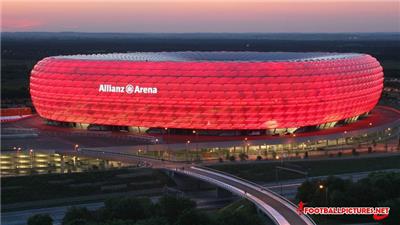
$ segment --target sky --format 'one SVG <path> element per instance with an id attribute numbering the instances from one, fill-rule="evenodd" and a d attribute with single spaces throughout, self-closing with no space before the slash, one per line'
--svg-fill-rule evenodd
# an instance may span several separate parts
<path id="1" fill-rule="evenodd" d="M 304 33 L 313 32 L 329 33 L 342 32 L 400 32 L 400 0 L 394 0 L 352 0 L 348 1 L 342 0 L 217 0 L 144 0 L 140 1 L 134 0 L 88 0 L 84 1 L 72 0 L 55 0 L 51 1 L 31 0 L 2 0 L 1 27 L 2 31 L 16 32 L 21 31 L 36 31 L 59 32 L 64 31 L 87 32 L 146 32 L 167 33 L 228 32 L 266 32 L 270 33 L 281 32 L 300 32 Z"/>

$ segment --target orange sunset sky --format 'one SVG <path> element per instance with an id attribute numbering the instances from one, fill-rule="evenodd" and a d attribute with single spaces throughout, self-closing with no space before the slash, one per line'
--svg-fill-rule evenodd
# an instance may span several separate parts
<path id="1" fill-rule="evenodd" d="M 18 0 L 4 0 L 2 4 L 1 23 L 2 31 L 56 31 L 99 32 L 400 32 L 400 1 L 379 0 L 373 1 L 362 1 L 358 0 L 348 1 L 340 0 L 336 1 L 324 0 L 287 0 L 279 1 L 264 0 L 252 1 L 238 0 L 196 1 L 192 0 L 180 1 L 157 0 L 145 1 L 124 0 L 120 1 L 103 1 L 93 0 L 85 1 L 69 0 L 38 1 Z"/>

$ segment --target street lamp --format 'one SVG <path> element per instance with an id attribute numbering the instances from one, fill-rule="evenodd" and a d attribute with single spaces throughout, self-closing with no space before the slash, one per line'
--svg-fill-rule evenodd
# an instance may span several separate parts
<path id="1" fill-rule="evenodd" d="M 248 139 L 246 136 L 244 139 L 244 154 L 245 152 L 247 155 L 248 150 L 248 146 L 247 148 L 248 145 L 248 141 L 247 143 Z"/>
<path id="2" fill-rule="evenodd" d="M 167 153 L 169 157 L 169 146 L 167 140 L 165 138 L 165 134 L 166 136 L 168 132 L 168 128 L 166 126 L 164 129 L 164 132 L 162 132 L 163 137 L 161 138 L 163 138 L 163 142 L 167 147 Z M 163 148 L 164 150 L 164 147 Z"/>
<path id="3" fill-rule="evenodd" d="M 189 153 L 188 155 L 189 151 L 189 148 L 190 140 L 187 140 L 186 145 L 186 161 L 188 161 L 188 157 Z"/>
<path id="4" fill-rule="evenodd" d="M 325 197 L 326 205 L 328 205 L 328 187 L 325 187 L 322 183 L 321 185 L 320 183 L 319 188 L 321 191 L 325 189 Z"/>
<path id="5" fill-rule="evenodd" d="M 196 160 L 199 160 L 200 159 L 199 156 L 198 141 L 198 134 L 195 129 L 194 131 L 193 129 L 192 133 L 195 135 L 196 145 Z"/>

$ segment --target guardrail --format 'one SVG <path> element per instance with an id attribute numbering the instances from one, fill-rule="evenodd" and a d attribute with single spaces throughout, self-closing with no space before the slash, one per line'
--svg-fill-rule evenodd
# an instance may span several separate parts
<path id="1" fill-rule="evenodd" d="M 251 188 L 255 187 L 265 194 L 266 194 L 271 197 L 285 205 L 291 210 L 296 213 L 297 213 L 297 206 L 292 202 L 278 194 L 269 189 L 251 181 L 249 181 L 231 174 L 211 168 L 202 166 L 193 166 L 193 169 L 197 169 L 202 170 L 206 172 L 213 172 L 217 175 L 224 175 L 227 179 L 234 180 L 238 180 L 242 182 L 240 183 Z M 308 224 L 316 225 L 316 224 L 308 215 L 304 214 L 298 216 L 305 217 L 306 218 L 301 218 Z"/>

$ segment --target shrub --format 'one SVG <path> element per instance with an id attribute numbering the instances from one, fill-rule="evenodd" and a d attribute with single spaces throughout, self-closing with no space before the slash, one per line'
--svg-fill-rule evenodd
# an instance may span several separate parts
<path id="1" fill-rule="evenodd" d="M 131 220 L 136 221 L 136 220 L 145 219 L 149 214 L 151 210 L 152 205 L 151 201 L 147 198 L 123 197 L 125 198 L 116 198 L 110 199 L 105 202 L 105 211 L 110 214 L 113 219 Z"/>
<path id="2" fill-rule="evenodd" d="M 53 219 L 49 216 L 51 215 L 45 214 L 37 214 L 28 218 L 27 224 L 30 225 L 52 225 L 53 223 Z"/>
<path id="3" fill-rule="evenodd" d="M 242 160 L 243 161 L 248 159 L 248 155 L 244 153 L 240 153 L 239 156 L 240 160 Z"/>
<path id="4" fill-rule="evenodd" d="M 78 224 L 73 222 L 76 222 L 78 220 L 83 222 L 92 220 L 93 218 L 91 213 L 87 208 L 83 207 L 69 207 L 62 221 L 62 225 L 66 225 L 73 224 L 71 223 Z"/>
<path id="5" fill-rule="evenodd" d="M 158 209 L 159 216 L 166 218 L 172 224 L 176 221 L 181 214 L 186 210 L 190 210 L 195 209 L 196 205 L 197 204 L 193 201 L 187 198 L 181 198 L 183 197 L 178 198 L 169 196 L 163 196 L 159 201 L 157 205 Z"/>

